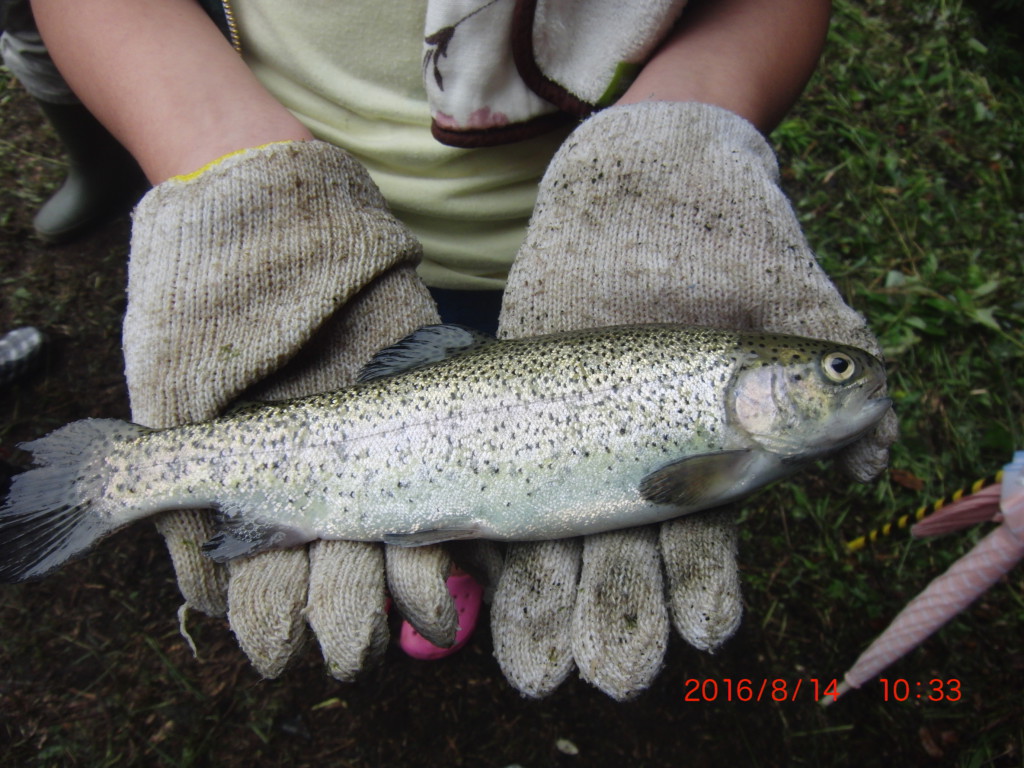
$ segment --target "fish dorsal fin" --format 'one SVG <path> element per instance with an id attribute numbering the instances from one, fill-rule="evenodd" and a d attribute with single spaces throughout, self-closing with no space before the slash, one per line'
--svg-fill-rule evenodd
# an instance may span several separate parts
<path id="1" fill-rule="evenodd" d="M 493 337 L 464 326 L 453 324 L 437 324 L 422 327 L 396 343 L 377 352 L 359 374 L 357 382 L 365 382 L 401 373 L 456 356 L 496 341 Z"/>

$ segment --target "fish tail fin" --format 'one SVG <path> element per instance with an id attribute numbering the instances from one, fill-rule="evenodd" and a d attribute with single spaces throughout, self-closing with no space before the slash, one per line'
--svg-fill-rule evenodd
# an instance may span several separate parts
<path id="1" fill-rule="evenodd" d="M 37 466 L 13 477 L 6 501 L 0 509 L 0 582 L 14 582 L 41 577 L 71 559 L 85 552 L 98 540 L 120 528 L 128 521 L 122 518 L 115 521 L 108 515 L 99 514 L 95 506 L 102 498 L 107 472 L 102 461 L 120 443 L 149 431 L 143 427 L 112 419 L 88 419 L 69 424 L 42 438 L 19 446 L 31 452 Z"/>

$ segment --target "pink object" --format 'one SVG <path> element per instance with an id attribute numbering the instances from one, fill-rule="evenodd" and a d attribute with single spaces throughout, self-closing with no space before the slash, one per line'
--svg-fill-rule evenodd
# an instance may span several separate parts
<path id="1" fill-rule="evenodd" d="M 919 538 L 940 535 L 957 531 L 975 524 L 992 520 L 999 512 L 999 500 L 1001 492 L 1001 484 L 996 483 L 944 507 L 914 525 L 911 529 L 912 535 Z"/>
<path id="2" fill-rule="evenodd" d="M 966 497 L 944 509 L 945 522 L 935 526 L 941 531 L 958 519 L 958 512 L 966 511 L 968 517 L 982 515 L 985 505 L 989 505 L 988 514 L 980 519 L 997 519 L 1002 523 L 940 576 L 935 579 L 899 613 L 889 626 L 855 662 L 838 687 L 839 695 L 870 681 L 891 664 L 915 648 L 927 638 L 963 610 L 1024 558 L 1024 451 L 1018 451 L 1004 471 L 1003 482 Z M 824 697 L 818 702 L 826 706 L 838 698 Z M 985 504 L 979 504 L 975 497 L 986 493 Z"/>
<path id="3" fill-rule="evenodd" d="M 455 642 L 450 648 L 444 648 L 434 645 L 420 635 L 407 621 L 403 621 L 400 636 L 400 647 L 411 657 L 424 660 L 434 660 L 446 657 L 458 651 L 467 643 L 474 631 L 479 614 L 483 591 L 481 586 L 468 574 L 460 573 L 449 576 L 446 583 L 453 598 L 459 622 Z"/>

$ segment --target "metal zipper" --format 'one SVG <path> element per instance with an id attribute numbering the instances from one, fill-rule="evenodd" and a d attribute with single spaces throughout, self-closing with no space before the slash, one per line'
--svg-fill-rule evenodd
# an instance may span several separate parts
<path id="1" fill-rule="evenodd" d="M 224 12 L 225 18 L 227 24 L 230 42 L 233 48 L 240 54 L 242 53 L 240 39 L 234 14 L 229 0 L 221 0 L 221 4 Z"/>

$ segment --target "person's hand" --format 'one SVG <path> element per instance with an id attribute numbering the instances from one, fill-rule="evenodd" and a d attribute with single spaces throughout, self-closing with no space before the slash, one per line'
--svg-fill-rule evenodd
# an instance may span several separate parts
<path id="1" fill-rule="evenodd" d="M 159 428 L 213 417 L 237 399 L 277 399 L 330 390 L 353 381 L 360 367 L 380 348 L 438 318 L 432 300 L 413 270 L 420 254 L 418 243 L 392 215 L 364 169 L 350 155 L 324 142 L 281 142 L 227 156 L 197 173 L 168 180 L 150 191 L 134 213 L 124 345 L 133 419 L 141 424 Z M 420 633 L 439 646 L 453 643 L 458 621 L 445 583 L 451 562 L 442 548 L 395 549 L 369 543 L 320 541 L 303 548 L 265 553 L 220 567 L 201 554 L 200 546 L 213 535 L 209 512 L 166 513 L 158 524 L 172 556 L 185 607 L 228 618 L 242 648 L 263 677 L 276 677 L 304 646 L 307 621 L 317 636 L 331 675 L 348 681 L 387 646 L 385 575 L 398 608 Z"/>
<path id="2" fill-rule="evenodd" d="M 649 102 L 609 108 L 586 121 L 567 140 L 547 169 L 527 236 L 510 275 L 502 309 L 500 336 L 515 337 L 582 327 L 649 322 L 671 322 L 794 333 L 856 345 L 878 355 L 880 350 L 863 317 L 847 306 L 818 263 L 778 182 L 777 162 L 767 142 L 750 123 L 720 108 L 696 103 Z M 491 610 L 495 654 L 508 680 L 524 694 L 538 698 L 552 692 L 576 665 L 582 677 L 618 700 L 629 698 L 649 686 L 661 667 L 669 635 L 669 616 L 682 637 L 699 649 L 713 652 L 737 629 L 741 614 L 734 511 L 716 510 L 653 526 L 564 541 L 511 545 Z M 890 412 L 873 432 L 843 453 L 840 459 L 853 477 L 866 481 L 885 467 L 888 447 L 895 438 L 895 419 Z"/>

